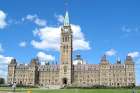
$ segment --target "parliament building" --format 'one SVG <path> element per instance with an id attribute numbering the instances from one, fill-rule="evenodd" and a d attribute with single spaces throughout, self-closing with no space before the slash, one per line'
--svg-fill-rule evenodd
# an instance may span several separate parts
<path id="1" fill-rule="evenodd" d="M 126 60 L 122 63 L 119 59 L 118 61 L 117 59 L 115 64 L 110 64 L 105 55 L 102 56 L 99 64 L 88 64 L 82 59 L 80 55 L 77 55 L 75 59 L 73 57 L 73 31 L 70 24 L 68 12 L 66 12 L 64 19 L 64 23 L 61 29 L 60 48 L 60 63 L 58 64 L 49 64 L 41 65 L 38 59 L 39 58 L 32 59 L 30 63 L 28 64 L 18 64 L 17 60 L 13 58 L 8 66 L 8 72 L 7 83 L 12 85 L 15 81 L 17 85 L 18 84 L 36 86 L 40 86 L 44 87 L 51 86 L 80 86 L 90 86 L 101 85 L 106 86 L 117 87 L 135 85 L 135 66 L 133 60 L 131 56 L 126 56 Z"/>

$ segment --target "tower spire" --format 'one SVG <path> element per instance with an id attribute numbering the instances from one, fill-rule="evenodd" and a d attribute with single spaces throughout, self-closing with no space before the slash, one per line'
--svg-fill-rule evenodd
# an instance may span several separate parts
<path id="1" fill-rule="evenodd" d="M 69 26 L 70 25 L 69 22 L 69 15 L 67 10 L 64 18 L 64 26 Z"/>
<path id="2" fill-rule="evenodd" d="M 70 25 L 69 20 L 68 7 L 68 0 L 65 0 L 65 10 L 66 12 L 64 18 L 64 26 L 69 26 Z"/>
<path id="3" fill-rule="evenodd" d="M 121 60 L 119 56 L 117 56 L 117 64 L 121 64 Z"/>

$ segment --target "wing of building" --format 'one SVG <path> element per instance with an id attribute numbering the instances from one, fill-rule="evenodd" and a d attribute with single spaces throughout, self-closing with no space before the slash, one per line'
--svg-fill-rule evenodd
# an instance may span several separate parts
<path id="1" fill-rule="evenodd" d="M 135 85 L 135 68 L 133 60 L 131 56 L 127 56 L 125 62 L 121 63 L 121 61 L 117 60 L 115 64 L 110 64 L 105 55 L 101 58 L 101 60 L 99 64 L 86 64 L 86 62 L 79 56 L 81 55 L 77 55 L 76 59 L 73 60 L 73 34 L 70 23 L 69 18 L 68 12 L 66 12 L 64 19 L 64 23 L 61 29 L 61 35 L 60 42 L 61 40 L 60 51 L 60 64 L 47 64 L 43 65 L 39 64 L 39 63 L 38 59 L 34 59 L 28 64 L 20 64 L 19 66 L 15 59 L 14 60 L 13 58 L 8 66 L 8 83 L 12 84 L 12 83 L 16 82 L 17 84 L 28 85 L 35 85 L 44 86 L 59 85 L 64 86 L 62 85 L 73 86 L 92 86 L 96 85 L 113 86 L 124 86 Z"/>

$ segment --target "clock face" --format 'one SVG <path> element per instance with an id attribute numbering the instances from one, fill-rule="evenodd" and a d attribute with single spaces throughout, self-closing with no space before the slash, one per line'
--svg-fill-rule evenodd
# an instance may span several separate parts
<path id="1" fill-rule="evenodd" d="M 65 32 L 68 32 L 68 29 L 64 29 Z"/>

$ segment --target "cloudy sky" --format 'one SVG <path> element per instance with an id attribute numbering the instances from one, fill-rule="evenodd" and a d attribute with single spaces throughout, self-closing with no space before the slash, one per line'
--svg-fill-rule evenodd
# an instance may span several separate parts
<path id="1" fill-rule="evenodd" d="M 67 9 L 69 12 L 71 25 L 72 27 L 74 39 L 73 43 L 74 47 L 74 58 L 76 54 L 81 54 L 85 61 L 91 64 L 95 64 L 99 63 L 102 55 L 106 54 L 110 63 L 114 63 L 118 57 L 124 62 L 126 56 L 131 55 L 136 63 L 136 76 L 137 84 L 140 84 L 140 74 L 139 76 L 140 70 L 140 46 L 139 42 L 140 38 L 140 11 L 139 13 L 140 7 L 140 1 L 138 0 L 79 0 L 68 0 L 69 3 Z M 63 23 L 63 16 L 66 10 L 64 2 L 65 0 L 0 0 L 0 75 L 5 77 L 7 73 L 6 68 L 7 70 L 7 65 L 10 59 L 15 58 L 21 63 L 29 63 L 32 58 L 38 57 L 44 60 L 55 61 L 59 62 L 59 56 L 60 30 Z"/>

